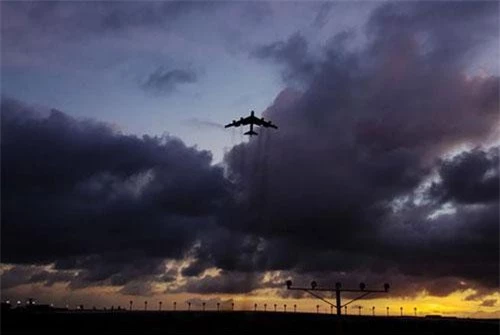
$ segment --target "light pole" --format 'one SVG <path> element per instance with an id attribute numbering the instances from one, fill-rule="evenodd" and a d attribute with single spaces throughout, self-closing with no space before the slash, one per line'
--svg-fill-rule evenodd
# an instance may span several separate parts
<path id="1" fill-rule="evenodd" d="M 366 283 L 360 283 L 359 289 L 342 289 L 342 286 L 340 282 L 336 283 L 334 288 L 319 288 L 316 281 L 311 281 L 311 288 L 301 287 L 292 287 L 292 281 L 287 279 L 286 283 L 287 289 L 292 290 L 299 290 L 304 291 L 310 294 L 326 303 L 331 306 L 335 307 L 337 311 L 337 315 L 340 316 L 341 314 L 341 308 L 346 306 L 352 303 L 357 300 L 361 299 L 368 295 L 372 293 L 386 293 L 389 291 L 390 285 L 387 283 L 384 284 L 384 290 L 366 290 Z M 361 293 L 361 295 L 353 299 L 346 304 L 342 305 L 341 300 L 341 292 L 357 292 Z M 329 301 L 322 296 L 318 292 L 335 292 L 335 297 L 336 303 L 334 304 Z"/>

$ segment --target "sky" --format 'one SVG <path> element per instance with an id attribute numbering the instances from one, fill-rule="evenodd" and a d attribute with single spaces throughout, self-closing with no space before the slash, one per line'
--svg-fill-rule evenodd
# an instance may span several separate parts
<path id="1" fill-rule="evenodd" d="M 498 2 L 491 1 L 373 1 L 333 2 L 251 1 L 111 2 L 2 1 L 1 5 L 1 299 L 24 300 L 29 297 L 59 305 L 128 306 L 129 302 L 183 306 L 234 302 L 240 309 L 253 309 L 254 304 L 297 304 L 302 311 L 315 312 L 318 301 L 296 291 L 287 291 L 284 282 L 290 278 L 297 286 L 308 286 L 312 279 L 324 287 L 339 281 L 348 289 L 364 282 L 374 290 L 389 281 L 392 290 L 358 302 L 367 310 L 373 306 L 382 314 L 388 305 L 395 314 L 402 306 L 407 313 L 455 315 L 465 317 L 500 317 L 499 262 L 499 192 L 500 10 Z M 245 139 L 242 129 L 226 129 L 222 126 L 252 111 L 278 125 L 278 129 L 256 129 L 260 135 Z"/>

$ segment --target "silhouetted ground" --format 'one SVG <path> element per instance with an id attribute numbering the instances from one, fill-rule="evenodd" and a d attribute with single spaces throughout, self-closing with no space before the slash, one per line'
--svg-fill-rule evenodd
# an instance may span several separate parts
<path id="1" fill-rule="evenodd" d="M 122 311 L 118 312 L 86 311 L 44 312 L 26 312 L 6 311 L 1 314 L 1 334 L 156 334 L 306 334 L 471 334 L 499 334 L 499 320 L 463 319 L 438 319 L 403 317 L 336 316 L 324 314 L 265 312 L 156 312 Z"/>

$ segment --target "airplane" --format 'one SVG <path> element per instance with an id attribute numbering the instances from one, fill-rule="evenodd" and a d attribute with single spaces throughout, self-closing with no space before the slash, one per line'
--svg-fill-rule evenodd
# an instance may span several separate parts
<path id="1" fill-rule="evenodd" d="M 230 123 L 226 125 L 225 124 L 225 128 L 232 127 L 238 127 L 242 125 L 250 125 L 250 129 L 249 131 L 244 133 L 246 135 L 252 136 L 253 135 L 258 135 L 258 133 L 253 130 L 253 126 L 255 125 L 268 128 L 269 127 L 277 129 L 279 128 L 270 121 L 265 121 L 264 118 L 258 118 L 254 116 L 254 112 L 252 109 L 250 116 L 243 118 L 242 116 L 238 121 L 234 120 Z"/>

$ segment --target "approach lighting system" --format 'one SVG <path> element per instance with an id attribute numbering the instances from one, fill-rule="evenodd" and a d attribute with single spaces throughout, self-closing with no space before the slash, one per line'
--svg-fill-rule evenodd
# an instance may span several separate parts
<path id="1" fill-rule="evenodd" d="M 312 281 L 311 284 L 312 291 L 313 290 L 315 290 L 317 286 L 317 282 L 316 281 Z"/>
<path id="2" fill-rule="evenodd" d="M 348 305 L 373 293 L 388 293 L 390 286 L 387 282 L 383 286 L 384 290 L 370 290 L 366 289 L 366 284 L 362 282 L 359 285 L 359 289 L 342 289 L 342 285 L 339 281 L 335 283 L 335 288 L 323 287 L 318 287 L 317 281 L 312 281 L 310 288 L 304 287 L 293 287 L 291 280 L 287 280 L 286 283 L 287 289 L 292 290 L 299 290 L 307 292 L 317 298 L 323 301 L 328 304 L 332 307 L 335 307 L 337 311 L 337 315 L 341 315 L 341 310 L 344 306 L 347 315 L 347 305 Z M 341 303 L 341 292 L 358 292 L 362 294 L 355 298 L 344 304 Z M 334 304 L 319 294 L 319 292 L 335 292 L 336 300 L 336 304 Z"/>

